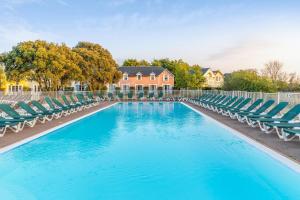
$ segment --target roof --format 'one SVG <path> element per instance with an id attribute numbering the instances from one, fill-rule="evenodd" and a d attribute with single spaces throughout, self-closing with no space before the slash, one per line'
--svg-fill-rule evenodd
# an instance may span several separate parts
<path id="1" fill-rule="evenodd" d="M 210 70 L 215 74 L 217 73 L 221 73 L 221 74 L 223 73 L 219 70 L 211 70 L 212 69 L 208 67 L 204 68 L 201 68 L 202 73 L 204 74 L 208 71 Z"/>
<path id="2" fill-rule="evenodd" d="M 136 76 L 136 74 L 140 73 L 145 76 L 150 76 L 151 73 L 154 73 L 155 75 L 159 75 L 166 69 L 162 67 L 154 66 L 122 66 L 117 69 L 123 73 L 127 73 L 129 77 L 130 76 Z"/>
<path id="3" fill-rule="evenodd" d="M 204 74 L 211 68 L 201 68 L 202 73 Z"/>
<path id="4" fill-rule="evenodd" d="M 212 72 L 215 74 L 218 73 L 223 74 L 220 70 L 216 70 Z"/>

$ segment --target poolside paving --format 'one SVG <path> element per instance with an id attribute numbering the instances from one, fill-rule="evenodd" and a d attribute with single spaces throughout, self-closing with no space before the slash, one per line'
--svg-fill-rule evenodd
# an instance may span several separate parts
<path id="1" fill-rule="evenodd" d="M 72 114 L 58 119 L 55 119 L 49 122 L 43 123 L 45 124 L 37 123 L 33 128 L 27 127 L 25 127 L 24 130 L 18 133 L 15 133 L 9 130 L 6 133 L 3 137 L 0 137 L 0 149 L 25 139 L 27 138 L 48 130 L 62 124 L 75 119 L 98 110 L 102 108 L 110 105 L 116 102 L 102 102 L 98 105 L 92 107 Z"/>
<path id="2" fill-rule="evenodd" d="M 252 128 L 250 127 L 246 124 L 241 123 L 228 117 L 221 115 L 209 110 L 193 104 L 188 102 L 186 102 L 186 104 L 209 116 L 227 126 L 241 133 L 246 136 L 279 153 L 295 161 L 300 164 L 300 143 L 299 139 L 295 139 L 292 141 L 286 142 L 282 140 L 280 140 L 275 132 L 273 132 L 270 134 L 266 134 L 262 132 L 261 132 L 259 128 Z"/>

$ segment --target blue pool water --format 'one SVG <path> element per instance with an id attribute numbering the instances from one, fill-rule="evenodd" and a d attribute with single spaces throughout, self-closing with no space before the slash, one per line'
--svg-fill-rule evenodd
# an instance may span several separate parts
<path id="1" fill-rule="evenodd" d="M 27 200 L 35 199 L 50 200 L 71 199 L 86 200 L 143 199 L 147 200 L 162 199 L 287 199 L 300 199 L 300 175 L 235 136 L 230 132 L 209 119 L 196 113 L 180 103 L 121 103 L 114 106 L 10 151 L 0 155 L 0 200 L 18 199 Z"/>

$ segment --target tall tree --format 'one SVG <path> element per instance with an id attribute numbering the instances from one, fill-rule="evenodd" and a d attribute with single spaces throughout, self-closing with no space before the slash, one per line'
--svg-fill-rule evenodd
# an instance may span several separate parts
<path id="1" fill-rule="evenodd" d="M 130 59 L 126 59 L 125 61 L 124 59 L 123 66 L 149 66 L 150 64 L 148 61 L 144 60 Z"/>
<path id="2" fill-rule="evenodd" d="M 82 71 L 82 77 L 83 77 L 82 81 L 88 84 L 90 90 L 94 90 L 98 89 L 103 88 L 105 84 L 110 83 L 117 80 L 121 78 L 121 73 L 117 69 L 117 65 L 110 52 L 98 44 L 87 42 L 79 42 L 73 49 L 73 51 L 79 54 L 83 59 L 78 63 Z"/>
<path id="3" fill-rule="evenodd" d="M 78 64 L 81 59 L 82 58 L 65 45 L 61 45 L 53 43 L 49 43 L 45 41 L 35 40 L 37 41 L 32 41 L 22 42 L 15 46 L 11 51 L 4 55 L 2 61 L 4 64 L 7 77 L 8 80 L 16 81 L 17 83 L 23 80 L 29 80 L 38 82 L 39 86 L 44 90 L 55 90 L 59 89 L 65 85 L 72 80 L 79 80 L 81 77 L 81 70 L 78 65 Z"/>
<path id="4" fill-rule="evenodd" d="M 17 83 L 24 79 L 37 81 L 41 87 L 47 90 L 57 89 L 60 84 L 60 79 L 64 72 L 64 67 L 63 61 L 60 54 L 58 53 L 59 45 L 52 43 L 48 43 L 45 41 L 36 40 L 38 41 L 33 41 L 21 42 L 5 55 L 3 61 L 5 65 L 5 69 L 8 80 L 12 80 L 17 82 Z"/>
<path id="5" fill-rule="evenodd" d="M 285 77 L 285 73 L 282 71 L 283 65 L 284 64 L 278 61 L 274 60 L 275 61 L 271 61 L 267 63 L 266 62 L 264 69 L 262 70 L 262 74 L 267 77 L 271 79 L 273 82 L 274 84 L 277 81 L 282 81 Z"/>
<path id="6" fill-rule="evenodd" d="M 82 71 L 79 65 L 82 61 L 83 63 L 83 58 L 78 54 L 75 52 L 70 48 L 64 44 L 63 43 L 59 49 L 59 52 L 61 56 L 61 59 L 63 59 L 64 67 L 65 70 L 64 73 L 60 79 L 61 87 L 64 87 L 70 85 L 71 81 L 81 81 L 83 80 Z"/>
<path id="7" fill-rule="evenodd" d="M 171 60 L 167 58 L 163 58 L 165 59 L 154 59 L 151 63 L 152 66 L 160 66 L 166 69 L 167 69 L 174 74 L 175 74 L 176 63 L 179 62 L 175 60 Z"/>
<path id="8" fill-rule="evenodd" d="M 188 81 L 187 86 L 187 88 L 192 89 L 198 89 L 202 88 L 204 83 L 205 83 L 205 78 L 202 73 L 201 67 L 198 65 L 194 65 L 190 67 L 189 75 L 187 81 Z"/>

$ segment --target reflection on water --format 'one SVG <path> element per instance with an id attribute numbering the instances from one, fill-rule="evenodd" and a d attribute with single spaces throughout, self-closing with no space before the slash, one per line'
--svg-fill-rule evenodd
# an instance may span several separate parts
<path id="1" fill-rule="evenodd" d="M 234 136 L 228 131 L 196 113 L 179 103 L 139 102 L 135 103 L 121 103 L 63 128 L 4 154 L 0 156 L 0 199 L 44 199 L 129 199 L 292 199 L 297 199 L 300 195 L 299 185 L 300 181 L 299 175 Z"/>

